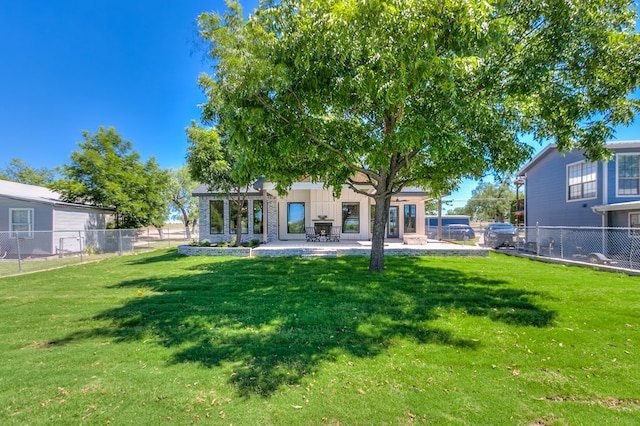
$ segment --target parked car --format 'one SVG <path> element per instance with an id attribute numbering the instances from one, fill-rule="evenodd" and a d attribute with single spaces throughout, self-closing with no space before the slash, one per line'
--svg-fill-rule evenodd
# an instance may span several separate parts
<path id="1" fill-rule="evenodd" d="M 452 224 L 448 225 L 442 226 L 442 239 L 449 239 L 466 241 L 471 240 L 475 238 L 475 233 L 473 229 L 468 225 L 462 224 Z M 433 228 L 429 228 L 428 235 L 429 238 L 436 239 L 437 237 L 437 227 Z"/>
<path id="2" fill-rule="evenodd" d="M 484 245 L 493 248 L 506 247 L 515 247 L 518 239 L 518 232 L 514 225 L 507 223 L 492 223 L 485 228 L 484 235 Z"/>

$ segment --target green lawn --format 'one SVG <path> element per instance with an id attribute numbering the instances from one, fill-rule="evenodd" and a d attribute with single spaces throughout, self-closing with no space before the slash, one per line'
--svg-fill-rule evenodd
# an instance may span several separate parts
<path id="1" fill-rule="evenodd" d="M 120 424 L 347 425 L 413 424 L 526 425 L 640 425 L 640 333 L 640 278 L 543 263 L 496 254 L 483 258 L 387 258 L 385 274 L 369 274 L 367 257 L 340 257 L 331 259 L 182 257 L 170 249 L 49 271 L 0 279 L 0 425 L 79 424 Z"/>

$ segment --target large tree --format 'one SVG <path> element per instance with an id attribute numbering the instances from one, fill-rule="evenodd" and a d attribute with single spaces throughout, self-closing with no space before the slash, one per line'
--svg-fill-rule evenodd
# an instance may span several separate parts
<path id="1" fill-rule="evenodd" d="M 215 72 L 199 79 L 208 97 L 202 117 L 205 121 L 225 128 L 234 150 L 262 156 L 268 178 L 284 189 L 306 174 L 339 190 L 346 181 L 355 191 L 373 198 L 376 205 L 369 270 L 380 271 L 384 269 L 384 232 L 391 197 L 407 185 L 423 186 L 438 197 L 465 177 L 478 178 L 492 170 L 497 173 L 511 171 L 529 157 L 532 149 L 519 138 L 527 132 L 537 141 L 555 140 L 561 150 L 582 147 L 590 160 L 608 155 L 604 143 L 617 125 L 630 123 L 638 109 L 638 102 L 628 98 L 640 79 L 640 39 L 635 32 L 636 9 L 633 0 L 550 0 L 426 1 L 422 0 L 350 1 L 324 0 L 265 1 L 246 19 L 239 5 L 230 1 L 226 14 L 204 13 L 199 18 L 201 38 L 209 42 Z M 357 174 L 365 175 L 370 190 L 351 180 Z"/>
<path id="2" fill-rule="evenodd" d="M 234 245 L 239 246 L 242 242 L 242 219 L 248 207 L 247 196 L 252 184 L 260 177 L 260 162 L 257 156 L 248 156 L 242 151 L 233 150 L 224 127 L 216 128 L 204 128 L 193 122 L 186 130 L 189 143 L 187 155 L 187 163 L 193 179 L 207 185 L 209 189 L 219 191 L 227 195 L 228 200 L 235 208 L 235 222 L 236 236 Z"/>
<path id="3" fill-rule="evenodd" d="M 169 173 L 161 169 L 153 157 L 145 162 L 140 161 L 140 155 L 132 149 L 132 143 L 121 138 L 114 128 L 105 129 L 101 126 L 95 136 L 87 131 L 83 132 L 84 142 L 78 142 L 79 150 L 72 151 L 70 163 L 62 166 L 59 171 L 65 177 L 54 182 L 51 187 L 61 193 L 65 201 L 86 203 L 105 208 L 113 208 L 115 213 L 115 227 L 120 228 L 134 228 L 151 225 L 161 227 L 168 215 L 169 191 Z"/>
<path id="4" fill-rule="evenodd" d="M 0 179 L 38 186 L 45 186 L 53 181 L 55 176 L 55 171 L 44 167 L 42 168 L 35 168 L 18 158 L 13 158 L 10 162 L 4 169 L 0 169 Z"/>

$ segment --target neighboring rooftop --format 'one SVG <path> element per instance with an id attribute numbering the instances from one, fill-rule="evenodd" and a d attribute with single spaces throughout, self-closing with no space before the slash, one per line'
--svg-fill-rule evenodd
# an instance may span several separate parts
<path id="1" fill-rule="evenodd" d="M 61 201 L 60 194 L 47 188 L 33 185 L 29 185 L 5 180 L 0 180 L 0 196 L 19 200 L 32 201 L 39 201 L 49 203 Z"/>
<path id="2" fill-rule="evenodd" d="M 530 168 L 544 157 L 550 152 L 556 149 L 558 145 L 551 143 L 546 146 L 536 155 L 529 161 L 524 165 L 517 171 L 516 176 L 523 176 Z M 640 140 L 631 140 L 627 141 L 610 141 L 605 144 L 606 147 L 612 150 L 627 148 L 640 148 Z"/>
<path id="3" fill-rule="evenodd" d="M 89 208 L 97 208 L 103 210 L 110 210 L 110 209 L 93 206 L 85 204 L 71 203 L 62 201 L 60 193 L 44 187 L 19 183 L 5 180 L 0 180 L 0 198 L 5 198 L 22 201 L 35 202 L 50 204 Z"/>

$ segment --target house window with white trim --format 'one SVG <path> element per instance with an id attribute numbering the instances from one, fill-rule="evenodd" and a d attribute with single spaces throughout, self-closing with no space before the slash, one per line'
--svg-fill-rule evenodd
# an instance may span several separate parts
<path id="1" fill-rule="evenodd" d="M 577 200 L 595 198 L 596 196 L 597 180 L 597 163 L 590 163 L 582 161 L 567 166 L 568 188 L 568 200 Z"/>
<path id="2" fill-rule="evenodd" d="M 33 238 L 34 218 L 34 209 L 9 209 L 10 213 L 10 234 L 11 238 Z"/>
<path id="3" fill-rule="evenodd" d="M 631 212 L 633 213 L 629 213 L 629 228 L 631 228 L 629 232 L 629 235 L 633 237 L 640 237 L 640 212 Z"/>
<path id="4" fill-rule="evenodd" d="M 627 155 L 619 154 L 617 157 L 617 193 L 622 196 L 627 195 L 636 195 L 640 194 L 640 154 Z"/>

